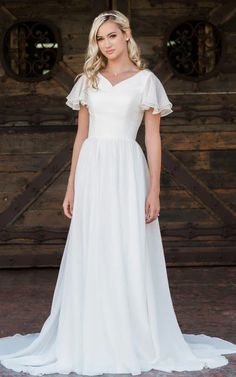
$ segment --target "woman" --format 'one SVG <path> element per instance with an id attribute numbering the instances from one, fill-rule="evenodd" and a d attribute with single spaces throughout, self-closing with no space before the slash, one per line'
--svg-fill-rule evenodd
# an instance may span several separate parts
<path id="1" fill-rule="evenodd" d="M 222 354 L 236 352 L 236 345 L 218 338 L 202 335 L 182 334 L 175 315 L 169 289 L 158 219 L 160 208 L 159 198 L 161 157 L 160 117 L 172 113 L 172 105 L 159 79 L 141 61 L 138 48 L 131 34 L 128 19 L 117 10 L 101 13 L 94 21 L 89 36 L 88 53 L 83 72 L 67 97 L 67 105 L 78 112 L 78 129 L 73 150 L 72 161 L 67 190 L 63 205 L 65 215 L 71 218 L 71 222 L 52 303 L 51 312 L 39 333 L 8 337 L 0 340 L 0 348 L 6 347 L 5 354 L 0 349 L 0 359 L 5 367 L 35 375 L 54 373 L 75 373 L 88 375 L 99 375 L 105 373 L 130 373 L 134 375 L 153 369 L 165 371 L 190 371 L 227 365 L 228 361 Z M 145 138 L 148 164 L 141 148 L 135 138 L 144 115 Z"/>

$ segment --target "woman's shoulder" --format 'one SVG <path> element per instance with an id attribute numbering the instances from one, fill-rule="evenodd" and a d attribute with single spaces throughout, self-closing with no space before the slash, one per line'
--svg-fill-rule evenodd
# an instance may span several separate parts
<path id="1" fill-rule="evenodd" d="M 74 82 L 74 87 L 80 90 L 82 89 L 83 90 L 87 90 L 88 88 L 88 78 L 86 74 L 84 73 L 86 72 L 82 72 L 80 73 L 75 77 Z"/>
<path id="2" fill-rule="evenodd" d="M 142 77 L 144 81 L 148 86 L 148 83 L 152 82 L 156 83 L 155 82 L 159 81 L 159 79 L 157 75 L 150 69 L 148 68 L 144 68 L 143 70 L 143 74 Z"/>
<path id="3" fill-rule="evenodd" d="M 159 77 L 158 78 L 158 74 L 154 73 L 151 69 L 147 68 L 143 70 L 145 71 L 144 74 L 143 78 L 144 80 L 144 85 L 148 87 L 150 85 L 158 87 L 162 85 L 162 83 Z"/>
<path id="4" fill-rule="evenodd" d="M 86 77 L 85 73 L 83 72 L 81 72 L 78 74 L 77 75 L 74 79 L 74 81 L 75 83 L 79 81 L 80 82 L 81 82 L 85 81 Z"/>
<path id="5" fill-rule="evenodd" d="M 142 70 L 144 73 L 145 71 L 147 75 L 148 74 L 152 73 L 151 69 L 149 68 L 143 68 Z"/>
<path id="6" fill-rule="evenodd" d="M 145 77 L 150 77 L 156 79 L 154 78 L 158 78 L 158 76 L 149 68 L 144 68 L 143 70 L 145 73 Z"/>

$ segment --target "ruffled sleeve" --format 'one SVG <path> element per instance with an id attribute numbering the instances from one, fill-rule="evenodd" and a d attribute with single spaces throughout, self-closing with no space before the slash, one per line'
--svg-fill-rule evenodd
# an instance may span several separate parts
<path id="1" fill-rule="evenodd" d="M 146 80 L 142 95 L 141 102 L 141 110 L 146 110 L 150 108 L 151 106 L 153 109 L 152 114 L 155 114 L 160 113 L 161 117 L 165 116 L 173 112 L 172 107 L 173 106 L 171 102 L 170 102 L 165 90 L 161 82 L 156 75 L 152 72 L 151 72 Z"/>
<path id="2" fill-rule="evenodd" d="M 70 92 L 66 97 L 67 101 L 66 100 L 66 105 L 70 107 L 74 110 L 79 110 L 80 108 L 80 104 L 88 106 L 87 92 L 86 77 L 84 73 L 83 75 L 81 75 L 72 88 Z"/>

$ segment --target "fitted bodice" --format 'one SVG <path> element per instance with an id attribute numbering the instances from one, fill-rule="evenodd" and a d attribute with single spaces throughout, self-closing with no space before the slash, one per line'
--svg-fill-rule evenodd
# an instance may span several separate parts
<path id="1" fill-rule="evenodd" d="M 89 128 L 88 137 L 96 137 L 127 138 L 136 139 L 137 133 L 143 118 L 144 111 L 152 106 L 154 114 L 160 113 L 162 117 L 172 112 L 172 104 L 169 100 L 162 84 L 158 78 L 148 69 L 144 69 L 130 77 L 114 85 L 106 78 L 102 74 L 98 73 L 98 90 L 87 85 L 87 79 L 84 73 L 78 80 L 68 95 L 66 104 L 75 110 L 80 110 L 80 104 L 86 105 L 89 112 Z"/>
<path id="2" fill-rule="evenodd" d="M 139 106 L 141 99 L 142 92 L 140 88 L 140 80 L 137 76 L 141 77 L 144 72 L 139 72 L 130 78 L 122 81 L 116 85 L 112 86 L 108 80 L 100 74 L 99 77 L 99 90 L 88 88 L 88 106 L 90 117 L 89 132 L 88 137 L 92 136 L 101 137 L 126 137 L 135 139 L 137 134 L 138 129 L 141 123 L 143 115 L 143 111 Z"/>

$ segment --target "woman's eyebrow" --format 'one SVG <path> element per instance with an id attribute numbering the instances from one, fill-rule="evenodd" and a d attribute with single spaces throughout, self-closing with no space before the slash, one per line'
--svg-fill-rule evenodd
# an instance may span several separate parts
<path id="1" fill-rule="evenodd" d="M 106 35 L 109 36 L 109 35 L 114 33 L 116 32 L 111 32 Z M 101 36 L 97 35 L 97 37 L 103 37 Z"/>

